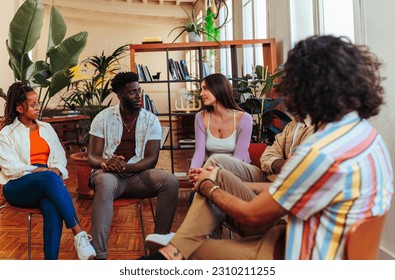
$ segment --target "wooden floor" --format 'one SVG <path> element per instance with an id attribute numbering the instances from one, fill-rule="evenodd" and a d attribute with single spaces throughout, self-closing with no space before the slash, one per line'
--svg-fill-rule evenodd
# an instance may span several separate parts
<path id="1" fill-rule="evenodd" d="M 114 216 L 109 239 L 109 254 L 108 259 L 115 260 L 122 260 L 138 258 L 144 254 L 144 250 L 138 211 L 135 205 L 131 206 L 116 208 L 114 212 Z M 12 209 L 5 207 L 0 210 L 0 259 L 27 259 L 27 214 L 18 212 Z M 75 168 L 69 160 L 68 169 L 71 177 L 65 181 L 70 192 L 79 218 L 84 229 L 89 233 L 91 228 L 91 217 L 92 201 L 84 199 L 78 197 L 76 190 L 76 183 Z M 44 258 L 43 249 L 42 218 L 40 215 L 35 215 L 32 221 L 32 259 L 39 260 Z M 74 246 L 72 233 L 64 227 L 60 247 L 59 259 L 66 260 L 78 259 Z M 179 198 L 177 206 L 177 210 L 173 224 L 172 231 L 175 232 L 183 220 L 188 209 L 188 202 L 190 190 L 186 189 L 181 189 L 179 193 Z M 153 233 L 154 226 L 148 200 L 143 200 L 143 210 L 144 222 L 146 234 Z M 163 167 L 169 160 L 166 155 L 161 155 L 158 165 Z M 156 203 L 155 198 L 152 202 Z"/>

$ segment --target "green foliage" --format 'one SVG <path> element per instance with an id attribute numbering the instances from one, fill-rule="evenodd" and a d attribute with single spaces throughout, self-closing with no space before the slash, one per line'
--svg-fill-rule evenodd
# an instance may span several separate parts
<path id="1" fill-rule="evenodd" d="M 192 16 L 182 7 L 180 7 L 184 10 L 188 17 L 188 21 L 183 23 L 183 24 L 174 28 L 169 32 L 168 36 L 174 31 L 178 29 L 182 29 L 181 30 L 172 42 L 174 43 L 184 32 L 193 32 L 200 36 L 203 34 L 217 42 L 220 43 L 214 36 L 206 32 L 205 27 L 206 23 L 205 19 L 207 18 L 205 17 L 195 18 L 192 12 Z"/>
<path id="2" fill-rule="evenodd" d="M 209 33 L 209 36 L 206 36 L 207 41 L 214 41 L 212 40 L 219 41 L 220 39 L 220 30 L 216 28 L 215 24 L 214 15 L 210 8 L 208 8 L 207 11 L 207 15 L 205 19 L 205 30 L 208 35 Z"/>
<path id="3" fill-rule="evenodd" d="M 286 123 L 291 121 L 290 117 L 279 109 L 277 109 L 282 102 L 282 98 L 273 98 L 273 92 L 276 86 L 276 80 L 282 77 L 284 73 L 283 69 L 279 68 L 275 70 L 273 74 L 269 73 L 268 69 L 258 64 L 255 68 L 255 73 L 256 77 L 246 76 L 241 79 L 236 79 L 238 82 L 237 92 L 239 93 L 239 99 L 243 101 L 239 104 L 246 112 L 257 116 L 255 117 L 251 142 L 263 142 L 269 144 L 273 143 L 275 135 L 281 132 L 281 128 L 274 125 L 275 120 Z"/>
<path id="4" fill-rule="evenodd" d="M 6 42 L 9 55 L 9 65 L 14 74 L 15 80 L 24 81 L 28 81 L 33 88 L 40 88 L 39 93 L 39 97 L 43 104 L 41 108 L 41 113 L 47 106 L 51 97 L 69 85 L 73 76 L 71 69 L 77 64 L 79 56 L 86 44 L 88 34 L 84 31 L 64 39 L 67 28 L 65 23 L 61 15 L 53 5 L 52 5 L 49 26 L 49 31 L 46 55 L 45 59 L 33 62 L 29 57 L 28 53 L 33 49 L 40 37 L 44 15 L 44 10 L 42 0 L 26 0 L 17 11 L 10 24 L 9 37 Z M 44 87 L 46 90 L 42 98 L 42 91 Z"/>
<path id="5" fill-rule="evenodd" d="M 119 60 L 125 56 L 125 54 L 129 49 L 129 45 L 123 45 L 115 50 L 112 54 L 108 56 L 104 55 L 104 51 L 98 56 L 92 56 L 82 61 L 80 65 L 81 70 L 88 72 L 93 70 L 91 77 L 85 79 L 81 79 L 71 83 L 67 91 L 62 98 L 65 107 L 75 111 L 80 110 L 82 114 L 90 116 L 86 129 L 89 129 L 91 122 L 100 111 L 111 105 L 112 99 L 107 102 L 106 101 L 112 92 L 110 85 L 110 81 L 115 72 L 120 69 L 120 64 Z M 85 140 L 88 141 L 88 131 L 85 131 Z"/>

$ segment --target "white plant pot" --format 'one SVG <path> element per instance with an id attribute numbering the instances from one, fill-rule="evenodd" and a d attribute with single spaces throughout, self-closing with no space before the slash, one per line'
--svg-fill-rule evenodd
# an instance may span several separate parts
<path id="1" fill-rule="evenodd" d="M 199 36 L 197 33 L 193 32 L 188 32 L 188 41 L 191 42 L 200 42 L 201 40 L 200 34 Z"/>

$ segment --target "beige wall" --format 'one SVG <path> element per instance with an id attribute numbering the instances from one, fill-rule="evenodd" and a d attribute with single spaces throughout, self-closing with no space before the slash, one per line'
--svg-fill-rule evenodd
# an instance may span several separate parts
<path id="1" fill-rule="evenodd" d="M 393 11 L 395 11 L 395 2 L 391 0 L 376 0 L 376 1 L 362 0 L 362 29 L 366 33 L 361 35 L 364 41 L 371 49 L 382 61 L 384 65 L 382 73 L 382 76 L 386 78 L 384 82 L 386 103 L 378 116 L 372 119 L 372 122 L 382 135 L 389 149 L 392 160 L 392 164 L 395 168 L 395 140 L 394 136 L 395 126 L 395 112 L 393 109 L 395 102 L 395 78 L 393 74 L 395 73 L 395 58 L 393 50 L 395 49 L 395 38 L 393 35 Z M 395 259 L 395 199 L 393 199 L 391 208 L 385 226 L 381 246 L 381 258 Z"/>
<path id="2" fill-rule="evenodd" d="M 13 82 L 14 80 L 12 71 L 8 65 L 8 54 L 5 43 L 8 37 L 9 25 L 16 11 L 22 2 L 22 0 L 9 0 L 5 1 L 2 1 L 1 5 L 2 9 L 0 20 L 0 55 L 1 53 L 0 60 L 0 89 L 1 87 L 6 94 L 8 88 Z M 0 116 L 2 116 L 4 112 L 4 99 L 0 98 Z"/>

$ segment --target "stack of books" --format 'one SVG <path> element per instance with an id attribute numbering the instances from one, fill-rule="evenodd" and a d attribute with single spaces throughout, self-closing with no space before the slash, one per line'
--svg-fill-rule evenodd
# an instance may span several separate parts
<path id="1" fill-rule="evenodd" d="M 186 61 L 184 60 L 177 61 L 172 59 L 173 58 L 169 58 L 168 62 L 169 64 L 169 68 L 170 76 L 171 76 L 173 80 L 191 80 L 187 65 Z"/>
<path id="2" fill-rule="evenodd" d="M 194 148 L 195 146 L 195 139 L 181 139 L 180 141 L 179 139 L 179 144 L 180 148 Z"/>

